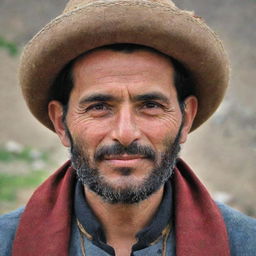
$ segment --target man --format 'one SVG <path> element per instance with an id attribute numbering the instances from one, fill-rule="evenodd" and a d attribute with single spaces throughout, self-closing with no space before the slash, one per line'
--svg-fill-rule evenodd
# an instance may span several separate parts
<path id="1" fill-rule="evenodd" d="M 185 143 L 189 133 L 207 120 L 221 102 L 228 82 L 229 68 L 227 58 L 220 41 L 201 19 L 188 12 L 180 10 L 170 1 L 126 1 L 122 0 L 104 1 L 73 1 L 69 2 L 63 14 L 51 22 L 30 41 L 23 53 L 20 72 L 22 89 L 30 110 L 44 125 L 56 132 L 64 146 L 70 148 L 71 160 L 67 162 L 36 190 L 26 207 L 0 218 L 0 255 L 176 255 L 180 256 L 193 255 L 242 255 L 251 256 L 256 254 L 255 236 L 256 232 L 256 221 L 212 200 L 209 194 L 192 171 L 178 156 L 181 144 Z"/>

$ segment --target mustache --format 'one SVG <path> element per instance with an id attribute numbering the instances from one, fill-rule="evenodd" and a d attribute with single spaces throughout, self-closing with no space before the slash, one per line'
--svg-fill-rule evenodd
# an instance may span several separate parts
<path id="1" fill-rule="evenodd" d="M 101 161 L 108 156 L 113 155 L 121 155 L 125 154 L 130 155 L 139 155 L 143 157 L 144 158 L 154 161 L 156 160 L 156 154 L 154 150 L 151 148 L 152 147 L 139 145 L 137 142 L 134 142 L 127 146 L 123 146 L 122 144 L 118 143 L 108 146 L 104 146 L 99 149 L 95 152 L 94 159 L 96 161 Z"/>

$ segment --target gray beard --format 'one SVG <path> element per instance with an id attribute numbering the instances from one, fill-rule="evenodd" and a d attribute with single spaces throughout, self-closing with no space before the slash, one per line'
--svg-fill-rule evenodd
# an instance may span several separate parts
<path id="1" fill-rule="evenodd" d="M 76 170 L 78 178 L 82 184 L 101 197 L 106 202 L 112 204 L 131 204 L 138 203 L 146 199 L 161 188 L 172 175 L 180 149 L 179 141 L 181 136 L 182 124 L 173 143 L 168 143 L 166 151 L 162 154 L 162 158 L 160 164 L 155 163 L 155 167 L 144 180 L 142 184 L 120 189 L 114 188 L 105 181 L 98 169 L 90 167 L 87 154 L 83 152 L 82 148 L 74 143 L 69 131 L 66 126 L 66 131 L 71 143 L 71 148 L 70 150 L 72 167 Z M 134 145 L 123 147 L 120 143 L 119 145 L 111 147 L 109 149 L 111 153 L 123 153 L 132 154 L 149 152 L 149 157 L 153 161 L 155 153 L 151 148 Z M 120 173 L 125 176 L 129 175 L 131 171 L 130 168 L 121 168 Z M 104 154 L 104 149 L 102 154 L 96 152 L 94 157 L 96 161 L 101 159 Z M 97 159 L 97 154 L 99 155 Z"/>

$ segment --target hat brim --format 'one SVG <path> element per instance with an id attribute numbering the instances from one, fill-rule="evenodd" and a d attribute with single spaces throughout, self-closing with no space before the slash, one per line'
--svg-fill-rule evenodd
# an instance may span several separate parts
<path id="1" fill-rule="evenodd" d="M 195 82 L 195 95 L 198 99 L 199 107 L 191 131 L 195 129 L 208 119 L 217 108 L 222 100 L 229 80 L 229 66 L 228 59 L 221 42 L 216 35 L 201 19 L 194 17 L 187 12 L 166 4 L 161 4 L 155 1 L 128 1 L 116 0 L 112 1 L 94 1 L 58 17 L 44 27 L 27 45 L 22 55 L 20 67 L 20 82 L 23 94 L 30 110 L 37 119 L 48 128 L 55 131 L 48 115 L 48 105 L 50 98 L 51 87 L 60 70 L 70 61 L 86 51 L 105 45 L 120 43 L 130 43 L 139 44 L 151 47 L 178 60 L 190 71 Z"/>

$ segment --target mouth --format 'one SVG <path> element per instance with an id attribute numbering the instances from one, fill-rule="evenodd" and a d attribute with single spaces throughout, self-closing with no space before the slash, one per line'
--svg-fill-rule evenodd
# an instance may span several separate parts
<path id="1" fill-rule="evenodd" d="M 139 159 L 143 159 L 144 157 L 140 155 L 132 155 L 124 154 L 122 155 L 110 155 L 105 157 L 105 160 L 124 160 L 124 161 Z"/>
<path id="2" fill-rule="evenodd" d="M 143 160 L 146 158 L 140 155 L 131 155 L 125 154 L 123 155 L 110 155 L 105 157 L 104 160 L 108 162 L 108 163 L 117 167 L 132 167 L 135 165 L 136 165 Z"/>

